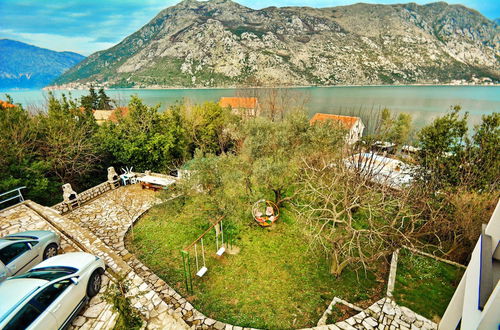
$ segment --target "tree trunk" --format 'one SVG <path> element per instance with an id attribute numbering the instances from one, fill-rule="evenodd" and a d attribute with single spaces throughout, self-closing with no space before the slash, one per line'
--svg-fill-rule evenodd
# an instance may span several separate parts
<path id="1" fill-rule="evenodd" d="M 275 203 L 278 207 L 282 206 L 280 205 L 282 201 L 281 198 L 282 194 L 281 193 L 281 189 L 273 189 L 274 194 L 275 198 Z"/>

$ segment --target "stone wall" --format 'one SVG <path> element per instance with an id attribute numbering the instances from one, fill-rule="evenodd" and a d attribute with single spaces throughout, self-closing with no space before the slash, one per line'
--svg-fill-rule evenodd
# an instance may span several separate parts
<path id="1" fill-rule="evenodd" d="M 100 184 L 82 192 L 78 194 L 78 202 L 81 204 L 85 203 L 112 189 L 112 185 L 107 181 Z M 70 206 L 65 203 L 66 202 L 62 202 L 50 207 L 55 210 L 61 214 L 65 214 L 71 210 Z"/>
<path id="2" fill-rule="evenodd" d="M 383 298 L 365 310 L 343 321 L 330 325 L 325 325 L 314 328 L 315 330 L 324 329 L 345 330 L 364 329 L 368 330 L 375 329 L 407 330 L 414 329 L 430 330 L 437 329 L 437 325 L 431 321 L 405 307 L 399 306 L 389 298 Z"/>

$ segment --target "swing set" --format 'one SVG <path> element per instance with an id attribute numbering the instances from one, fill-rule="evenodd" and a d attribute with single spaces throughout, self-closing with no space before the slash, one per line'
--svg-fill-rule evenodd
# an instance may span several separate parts
<path id="1" fill-rule="evenodd" d="M 193 277 L 191 267 L 191 259 L 192 261 L 191 253 L 194 253 L 194 257 L 196 269 L 195 276 L 201 278 L 207 273 L 208 269 L 206 262 L 206 254 L 204 240 L 205 236 L 213 230 L 215 231 L 215 254 L 220 257 L 226 252 L 226 248 L 232 248 L 232 238 L 230 234 L 226 235 L 226 242 L 224 239 L 223 221 L 224 216 L 221 216 L 203 233 L 194 241 L 181 251 L 182 260 L 183 262 L 184 276 L 186 288 L 189 293 L 193 293 L 193 288 L 192 281 Z M 201 248 L 201 257 L 198 256 L 198 244 Z"/>

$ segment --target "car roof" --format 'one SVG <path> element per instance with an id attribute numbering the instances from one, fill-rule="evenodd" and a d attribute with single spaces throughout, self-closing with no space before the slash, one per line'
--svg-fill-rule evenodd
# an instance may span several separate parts
<path id="1" fill-rule="evenodd" d="M 36 270 L 41 268 L 50 267 L 56 267 L 60 266 L 71 267 L 77 269 L 83 269 L 96 260 L 95 256 L 88 253 L 82 252 L 75 252 L 71 253 L 67 253 L 55 256 L 45 260 L 31 270 Z"/>
<path id="2" fill-rule="evenodd" d="M 22 303 L 27 299 L 38 289 L 44 285 L 48 283 L 48 281 L 39 279 L 23 279 L 8 279 L 0 283 L 0 297 L 2 297 L 2 301 L 0 304 L 0 323 L 15 309 Z"/>
<path id="3" fill-rule="evenodd" d="M 35 230 L 31 231 L 27 231 L 11 234 L 4 237 L 18 237 L 16 236 L 23 237 L 27 237 L 30 239 L 39 239 L 45 236 L 53 234 L 53 232 L 52 231 L 44 230 Z"/>
<path id="4" fill-rule="evenodd" d="M 12 234 L 4 236 L 5 237 L 0 238 L 0 249 L 16 241 L 26 241 L 39 240 L 39 239 L 52 233 L 51 231 L 45 231 L 40 230 L 36 231 L 26 231 Z"/>

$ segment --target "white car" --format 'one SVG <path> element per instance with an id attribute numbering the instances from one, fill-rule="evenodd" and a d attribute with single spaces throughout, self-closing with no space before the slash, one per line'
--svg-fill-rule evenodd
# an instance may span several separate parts
<path id="1" fill-rule="evenodd" d="M 98 293 L 101 287 L 101 276 L 106 268 L 103 260 L 90 254 L 82 252 L 75 252 L 56 256 L 46 260 L 24 274 L 9 278 L 0 284 L 0 329 L 41 329 L 65 329 L 85 305 L 87 301 Z"/>
<path id="2" fill-rule="evenodd" d="M 22 274 L 44 260 L 57 255 L 60 244 L 60 239 L 59 235 L 51 231 L 43 231 L 27 231 L 13 234 L 0 238 L 0 282 L 8 277 Z"/>

